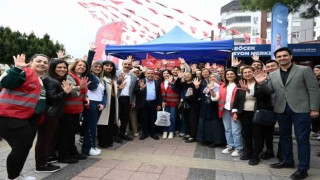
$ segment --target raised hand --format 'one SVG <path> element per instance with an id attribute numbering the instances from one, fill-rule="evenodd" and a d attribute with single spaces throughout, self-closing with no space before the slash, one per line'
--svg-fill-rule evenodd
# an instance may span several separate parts
<path id="1" fill-rule="evenodd" d="M 141 90 L 145 89 L 146 88 L 146 84 L 145 84 L 144 80 L 139 80 L 139 85 Z"/>
<path id="2" fill-rule="evenodd" d="M 259 55 L 256 54 L 258 53 L 253 53 L 252 58 L 254 61 L 259 61 Z"/>
<path id="3" fill-rule="evenodd" d="M 211 68 L 210 63 L 206 63 L 205 66 L 205 68 L 210 69 Z"/>
<path id="4" fill-rule="evenodd" d="M 248 86 L 245 80 L 240 80 L 239 82 L 241 89 L 245 91 L 249 90 Z"/>
<path id="5" fill-rule="evenodd" d="M 79 84 L 80 88 L 81 89 L 86 87 L 92 82 L 89 81 L 88 83 L 88 77 L 84 77 L 80 79 L 80 86 Z"/>
<path id="6" fill-rule="evenodd" d="M 71 84 L 69 84 L 68 80 L 64 80 L 63 82 L 62 80 L 62 85 L 61 86 L 65 93 L 68 94 L 72 91 L 73 87 L 73 85 Z"/>
<path id="7" fill-rule="evenodd" d="M 122 82 L 125 80 L 125 74 L 123 73 L 122 72 L 119 76 L 119 81 Z"/>
<path id="8" fill-rule="evenodd" d="M 232 62 L 232 66 L 234 67 L 238 67 L 240 65 L 241 61 L 241 59 L 240 61 L 237 57 L 233 57 Z"/>
<path id="9" fill-rule="evenodd" d="M 264 83 L 267 78 L 267 74 L 266 70 L 262 70 L 260 71 L 255 71 L 253 74 L 254 77 L 257 83 L 261 85 L 262 84 Z"/>
<path id="10" fill-rule="evenodd" d="M 65 54 L 63 53 L 66 53 L 62 50 L 58 50 L 60 51 L 56 52 L 57 56 L 57 58 L 61 59 L 65 58 Z"/>
<path id="11" fill-rule="evenodd" d="M 127 86 L 127 82 L 123 81 L 118 87 L 118 89 L 122 90 L 123 89 Z"/>
<path id="12" fill-rule="evenodd" d="M 178 59 L 180 63 L 181 64 L 185 63 L 185 60 L 184 59 L 179 57 Z"/>
<path id="13" fill-rule="evenodd" d="M 195 64 L 191 64 L 190 69 L 191 67 L 192 72 L 194 72 L 194 74 L 197 70 L 197 65 Z"/>
<path id="14" fill-rule="evenodd" d="M 192 82 L 193 82 L 194 85 L 197 89 L 200 85 L 201 81 L 199 78 L 194 78 Z"/>
<path id="15" fill-rule="evenodd" d="M 92 43 L 89 43 L 90 51 L 95 51 L 97 47 L 96 46 L 94 42 L 90 42 Z"/>
<path id="16" fill-rule="evenodd" d="M 142 72 L 144 72 L 148 69 L 146 68 L 148 67 L 144 66 L 141 68 Z"/>
<path id="17" fill-rule="evenodd" d="M 133 67 L 138 67 L 140 62 L 137 60 L 135 61 L 133 61 L 132 64 Z"/>
<path id="18" fill-rule="evenodd" d="M 13 56 L 15 68 L 16 67 L 20 69 L 22 69 L 30 65 L 32 63 L 26 63 L 25 61 L 26 57 L 25 59 L 25 54 L 19 54 L 21 55 Z"/>
<path id="19" fill-rule="evenodd" d="M 214 63 L 211 65 L 211 69 L 214 70 L 216 70 L 218 66 L 216 65 L 218 64 Z"/>
<path id="20" fill-rule="evenodd" d="M 128 60 L 132 62 L 134 59 L 132 55 L 130 55 L 127 57 L 127 61 Z"/>
<path id="21" fill-rule="evenodd" d="M 164 60 L 163 58 L 162 63 L 165 67 L 168 63 L 169 62 L 165 59 Z"/>
<path id="22" fill-rule="evenodd" d="M 86 53 L 84 56 L 83 54 L 82 60 L 87 61 L 88 57 L 88 55 Z"/>

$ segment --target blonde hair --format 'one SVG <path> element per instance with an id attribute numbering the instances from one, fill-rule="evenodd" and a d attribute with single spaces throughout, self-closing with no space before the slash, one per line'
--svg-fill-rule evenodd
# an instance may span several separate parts
<path id="1" fill-rule="evenodd" d="M 102 70 L 98 76 L 95 77 L 98 77 L 100 82 L 105 86 L 105 83 L 103 79 L 104 77 L 104 73 L 103 64 L 99 62 L 95 61 L 94 63 L 93 61 L 91 68 L 91 73 L 94 67 L 95 69 L 96 66 L 100 66 Z"/>

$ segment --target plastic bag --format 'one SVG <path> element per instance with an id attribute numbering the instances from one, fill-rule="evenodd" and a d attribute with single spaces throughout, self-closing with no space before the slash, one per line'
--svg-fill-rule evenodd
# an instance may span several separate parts
<path id="1" fill-rule="evenodd" d="M 164 108 L 162 111 L 158 111 L 157 114 L 157 119 L 155 123 L 155 125 L 160 126 L 166 126 L 166 127 L 171 125 L 170 118 L 170 113 L 165 111 L 164 112 Z"/>

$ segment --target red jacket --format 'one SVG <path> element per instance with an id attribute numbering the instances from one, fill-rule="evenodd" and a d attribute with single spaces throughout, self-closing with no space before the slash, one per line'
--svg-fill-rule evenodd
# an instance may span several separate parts
<path id="1" fill-rule="evenodd" d="M 65 99 L 64 112 L 66 114 L 79 114 L 83 112 L 84 106 L 84 102 L 86 97 L 85 97 L 87 92 L 87 88 L 84 88 L 80 90 L 80 95 L 78 96 L 69 96 Z M 75 81 L 77 86 L 81 85 L 80 84 L 80 78 L 76 75 L 70 72 L 69 71 L 69 75 L 73 77 Z"/>
<path id="2" fill-rule="evenodd" d="M 161 90 L 163 102 L 164 102 L 168 105 L 167 106 L 173 107 L 177 107 L 179 104 L 179 93 L 175 92 L 169 83 L 167 89 L 165 89 L 164 84 L 164 82 L 162 82 L 161 85 Z"/>
<path id="3" fill-rule="evenodd" d="M 28 119 L 34 114 L 36 106 L 40 97 L 41 89 L 41 85 L 39 81 L 38 77 L 34 71 L 32 69 L 28 68 L 24 68 L 24 70 L 26 78 L 25 82 L 19 87 L 15 89 L 9 89 L 3 88 L 0 94 L 0 116 L 27 120 Z"/>
<path id="4" fill-rule="evenodd" d="M 220 85 L 219 88 L 219 98 L 218 102 L 219 112 L 219 117 L 221 118 L 223 115 L 224 108 L 226 101 L 227 88 L 223 85 Z M 230 105 L 230 109 L 234 108 L 233 107 L 234 99 L 236 94 L 237 88 L 237 87 L 236 85 L 232 92 L 231 102 Z"/>

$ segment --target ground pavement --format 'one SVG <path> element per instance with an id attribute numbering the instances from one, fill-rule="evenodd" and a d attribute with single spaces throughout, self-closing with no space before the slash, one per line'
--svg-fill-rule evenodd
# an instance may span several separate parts
<path id="1" fill-rule="evenodd" d="M 277 159 L 263 160 L 258 166 L 252 166 L 248 165 L 248 161 L 242 161 L 237 157 L 233 157 L 221 153 L 222 148 L 209 148 L 198 143 L 194 143 L 188 144 L 183 141 L 182 138 L 176 137 L 171 140 L 165 139 L 161 139 L 157 141 L 150 138 L 141 141 L 137 138 L 130 142 L 126 142 L 122 144 L 116 144 L 110 149 L 103 149 L 101 155 L 88 157 L 88 160 L 84 160 L 72 165 L 62 164 L 58 164 L 63 168 L 55 173 L 47 173 L 37 174 L 34 172 L 35 166 L 34 153 L 34 149 L 31 150 L 23 170 L 23 174 L 37 177 L 38 179 L 51 180 L 93 180 L 108 179 L 115 180 L 119 179 L 124 180 L 182 180 L 184 179 L 197 180 L 283 180 L 287 179 L 296 169 L 275 169 L 269 168 L 269 164 L 277 162 Z M 312 138 L 311 166 L 308 179 L 320 180 L 320 157 L 315 156 L 315 152 L 320 149 L 320 142 Z M 10 148 L 5 141 L 0 141 L 0 179 L 4 179 L 7 175 L 5 161 L 8 153 L 10 152 Z M 276 150 L 278 139 L 276 135 L 274 145 Z M 296 160 L 296 144 L 294 148 Z M 296 164 L 299 161 L 295 160 Z"/>

